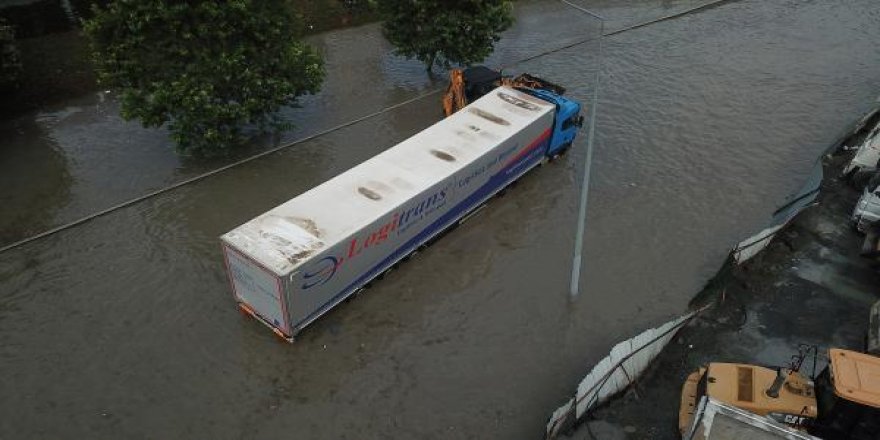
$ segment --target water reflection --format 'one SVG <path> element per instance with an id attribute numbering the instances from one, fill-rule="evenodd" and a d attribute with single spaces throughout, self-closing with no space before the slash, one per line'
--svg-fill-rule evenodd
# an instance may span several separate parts
<path id="1" fill-rule="evenodd" d="M 72 178 L 70 173 L 68 159 L 61 150 L 47 129 L 54 121 L 48 120 L 39 122 L 35 120 L 24 119 L 0 123 L 0 138 L 7 140 L 0 149 L 0 203 L 3 213 L 0 217 L 0 243 L 7 243 L 42 232 L 53 226 L 57 212 L 70 201 Z"/>
<path id="2" fill-rule="evenodd" d="M 680 312 L 716 268 L 732 243 L 762 224 L 781 199 L 801 184 L 818 152 L 874 101 L 878 74 L 877 21 L 880 11 L 874 0 L 859 0 L 843 6 L 826 2 L 737 2 L 697 15 L 621 34 L 608 42 L 587 237 L 583 292 L 576 302 L 569 301 L 568 280 L 579 153 L 534 173 L 479 215 L 358 298 L 318 320 L 293 347 L 282 344 L 257 323 L 235 313 L 216 237 L 272 206 L 372 156 L 440 118 L 436 100 L 426 100 L 225 173 L 0 256 L 0 414 L 14 414 L 0 421 L 0 436 L 112 438 L 141 435 L 162 438 L 288 436 L 315 438 L 526 438 L 541 432 L 548 412 L 559 405 L 584 371 L 616 342 Z M 135 189 L 181 178 L 189 172 L 162 143 L 97 111 L 110 108 L 92 103 L 54 109 L 37 118 L 66 156 L 76 201 L 93 186 L 96 206 Z M 595 59 L 575 47 L 521 67 L 566 84 L 573 97 L 588 98 Z M 602 2 L 617 23 L 688 6 L 688 2 Z M 327 88 L 329 107 L 303 119 L 331 123 L 349 101 Z M 420 65 L 401 67 L 399 94 L 419 87 Z M 383 104 L 386 83 L 375 77 L 374 90 L 346 89 Z M 88 186 L 79 183 L 88 166 L 102 170 Z M 548 29 L 568 17 L 546 17 Z M 367 42 L 375 28 L 357 28 Z M 338 40 L 359 50 L 356 37 Z M 407 63 L 389 56 L 385 63 Z M 341 73 L 340 82 L 357 77 Z"/>

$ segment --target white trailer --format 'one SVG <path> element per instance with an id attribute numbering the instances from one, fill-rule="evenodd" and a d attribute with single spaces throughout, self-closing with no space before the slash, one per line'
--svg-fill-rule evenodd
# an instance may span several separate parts
<path id="1" fill-rule="evenodd" d="M 235 298 L 243 310 L 272 328 L 278 335 L 290 341 L 303 328 L 431 239 L 459 221 L 499 191 L 544 160 L 556 125 L 554 115 L 557 105 L 513 89 L 500 87 L 462 110 L 393 147 L 316 187 L 230 231 L 221 237 L 227 270 Z"/>

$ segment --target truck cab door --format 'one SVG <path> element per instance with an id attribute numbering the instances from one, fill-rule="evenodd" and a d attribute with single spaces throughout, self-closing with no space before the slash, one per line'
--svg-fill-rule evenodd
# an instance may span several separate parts
<path id="1" fill-rule="evenodd" d="M 556 118 L 554 122 L 554 132 L 550 147 L 548 150 L 548 156 L 553 157 L 557 156 L 565 152 L 572 144 L 577 134 L 579 129 L 583 124 L 583 116 L 580 115 L 580 109 L 578 105 L 574 104 L 570 107 L 558 106 L 557 111 Z"/>

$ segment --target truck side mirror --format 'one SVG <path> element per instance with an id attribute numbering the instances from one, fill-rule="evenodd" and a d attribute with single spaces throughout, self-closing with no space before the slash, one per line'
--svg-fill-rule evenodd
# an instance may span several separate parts
<path id="1" fill-rule="evenodd" d="M 576 125 L 580 128 L 584 127 L 583 126 L 584 120 L 584 115 L 583 117 L 582 115 L 578 117 Z"/>

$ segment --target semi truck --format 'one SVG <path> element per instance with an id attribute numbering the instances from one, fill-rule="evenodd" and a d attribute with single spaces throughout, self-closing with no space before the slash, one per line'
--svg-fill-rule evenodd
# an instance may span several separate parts
<path id="1" fill-rule="evenodd" d="M 341 174 L 222 235 L 220 240 L 233 296 L 241 310 L 269 327 L 279 336 L 291 343 L 301 330 L 404 259 L 467 218 L 491 198 L 532 169 L 567 151 L 583 122 L 580 103 L 545 90 L 517 89 L 501 86 L 452 115 Z"/>

